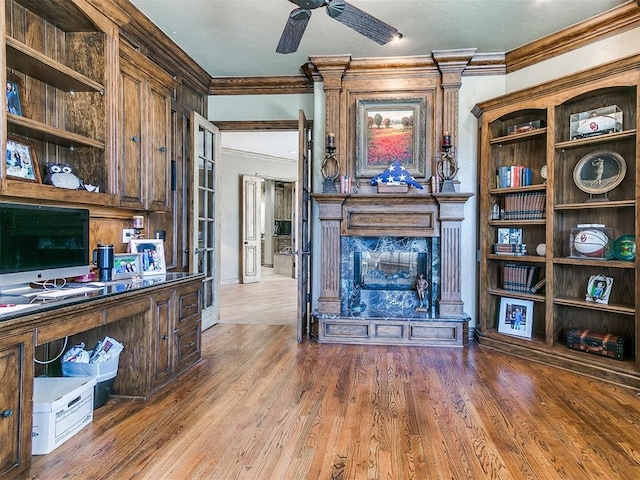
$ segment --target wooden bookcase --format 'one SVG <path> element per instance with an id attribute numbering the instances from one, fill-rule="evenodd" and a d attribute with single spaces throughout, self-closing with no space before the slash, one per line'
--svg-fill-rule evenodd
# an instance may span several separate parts
<path id="1" fill-rule="evenodd" d="M 480 214 L 479 245 L 480 249 L 479 316 L 476 337 L 478 343 L 540 362 L 555 365 L 623 385 L 640 387 L 640 325 L 636 308 L 640 295 L 638 260 L 626 261 L 613 258 L 584 258 L 571 249 L 570 238 L 573 229 L 582 224 L 603 224 L 613 230 L 613 239 L 626 235 L 640 235 L 638 212 L 640 195 L 637 153 L 640 147 L 637 133 L 640 96 L 640 56 L 635 56 L 480 103 L 473 109 L 480 122 Z M 600 152 L 606 155 L 612 152 L 622 157 L 626 165 L 626 174 L 617 186 L 605 194 L 591 194 L 579 189 L 574 179 L 574 170 L 579 162 L 591 157 L 597 158 Z M 623 336 L 625 340 L 625 356 L 623 361 L 566 347 L 567 333 L 571 327 Z M 579 137 L 571 133 L 572 115 L 615 105 L 624 113 L 621 131 Z M 535 193 L 546 195 L 543 218 L 514 220 L 494 215 L 494 204 L 503 209 L 506 196 Z M 500 305 L 505 298 L 526 304 L 533 301 L 533 312 L 528 312 L 527 321 L 532 321 L 531 337 L 499 328 Z M 544 288 L 535 293 L 522 293 L 505 289 L 503 274 L 504 265 L 537 267 L 538 276 L 546 280 Z M 499 228 L 522 229 L 522 242 L 528 246 L 524 255 L 498 254 L 493 252 Z M 531 185 L 500 189 L 496 171 L 502 166 L 522 166 L 531 169 Z M 585 301 L 589 277 L 599 274 L 613 278 L 613 287 L 607 304 Z M 508 133 L 508 129 L 533 122 L 536 128 Z M 547 171 L 544 179 L 540 172 L 544 165 Z"/>
<path id="2" fill-rule="evenodd" d="M 6 134 L 33 143 L 41 178 L 45 180 L 47 163 L 71 164 L 76 175 L 87 184 L 99 186 L 101 192 L 74 191 L 74 199 L 79 202 L 100 205 L 116 205 L 114 174 L 110 153 L 113 147 L 114 139 L 111 121 L 116 80 L 111 73 L 112 66 L 116 64 L 117 46 L 115 25 L 82 0 L 71 2 L 61 2 L 26 0 L 6 1 L 4 43 L 7 74 L 18 79 L 21 85 L 22 116 L 4 112 L 6 120 Z M 6 166 L 2 166 L 1 194 L 9 196 L 64 201 L 70 191 L 39 183 L 29 183 L 6 175 Z"/>

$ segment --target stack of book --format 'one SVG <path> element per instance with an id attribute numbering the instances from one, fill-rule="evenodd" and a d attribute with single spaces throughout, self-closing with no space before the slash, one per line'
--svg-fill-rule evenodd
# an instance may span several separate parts
<path id="1" fill-rule="evenodd" d="M 528 167 L 520 165 L 513 166 L 501 166 L 497 168 L 496 177 L 496 188 L 512 188 L 531 185 L 532 183 L 532 170 Z"/>
<path id="2" fill-rule="evenodd" d="M 537 293 L 543 288 L 546 282 L 544 278 L 538 279 L 540 268 L 536 266 L 527 265 L 505 264 L 503 268 L 502 276 L 503 280 L 503 289 L 506 290 L 521 293 Z"/>
<path id="3" fill-rule="evenodd" d="M 505 195 L 504 202 L 504 220 L 528 220 L 545 219 L 546 192 L 532 192 L 530 193 L 522 193 Z"/>
<path id="4" fill-rule="evenodd" d="M 522 228 L 497 228 L 497 241 L 494 245 L 494 253 L 501 255 L 515 255 L 522 256 L 527 254 L 526 244 L 522 240 Z"/>

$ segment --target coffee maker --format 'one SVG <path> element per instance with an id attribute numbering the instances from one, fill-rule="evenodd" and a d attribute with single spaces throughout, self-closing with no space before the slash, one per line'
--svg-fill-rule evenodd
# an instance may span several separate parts
<path id="1" fill-rule="evenodd" d="M 112 280 L 112 273 L 114 266 L 114 247 L 112 244 L 104 245 L 99 244 L 96 249 L 93 250 L 93 263 L 97 266 L 99 274 L 98 280 L 102 282 L 108 282 Z"/>

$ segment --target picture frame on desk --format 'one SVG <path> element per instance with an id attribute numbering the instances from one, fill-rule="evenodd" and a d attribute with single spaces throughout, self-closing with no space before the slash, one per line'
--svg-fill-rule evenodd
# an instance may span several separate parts
<path id="1" fill-rule="evenodd" d="M 131 278 L 135 275 L 142 275 L 142 253 L 126 253 L 124 254 L 114 254 L 114 267 L 112 276 L 114 280 Z"/>
<path id="2" fill-rule="evenodd" d="M 7 135 L 5 160 L 6 173 L 7 177 L 19 180 L 37 183 L 41 183 L 40 174 L 34 145 L 32 141 L 11 135 Z"/>
<path id="3" fill-rule="evenodd" d="M 518 299 L 505 297 L 501 297 L 500 302 L 500 306 L 498 322 L 498 332 L 503 334 L 526 338 L 531 338 L 532 334 L 534 302 L 529 300 Z"/>
<path id="4" fill-rule="evenodd" d="M 424 98 L 382 98 L 380 99 L 360 99 L 356 101 L 356 177 L 373 177 L 381 173 L 398 159 L 409 173 L 418 179 L 427 177 L 426 146 L 426 104 Z"/>
<path id="5" fill-rule="evenodd" d="M 142 275 L 160 275 L 166 273 L 166 267 L 164 249 L 164 241 L 160 239 L 132 239 L 129 243 L 129 247 L 130 253 L 137 253 L 141 255 L 141 271 Z"/>

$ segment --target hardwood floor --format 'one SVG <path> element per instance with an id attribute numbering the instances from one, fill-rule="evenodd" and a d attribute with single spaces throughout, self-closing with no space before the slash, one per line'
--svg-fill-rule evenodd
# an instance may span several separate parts
<path id="1" fill-rule="evenodd" d="M 451 348 L 297 344 L 294 325 L 218 324 L 203 333 L 203 360 L 179 378 L 178 384 L 144 401 L 113 398 L 95 413 L 93 422 L 49 455 L 33 457 L 32 477 L 41 480 L 163 479 L 172 480 L 289 480 L 318 479 L 347 480 L 472 479 L 537 480 L 580 479 L 637 480 L 640 476 L 640 400 L 634 390 L 611 385 L 473 345 L 463 349 Z"/>
<path id="2" fill-rule="evenodd" d="M 263 267 L 261 273 L 261 282 L 252 284 L 237 284 L 221 285 L 220 290 L 220 323 L 232 323 L 274 325 L 295 325 L 297 302 L 297 279 L 273 273 L 273 269 Z"/>

